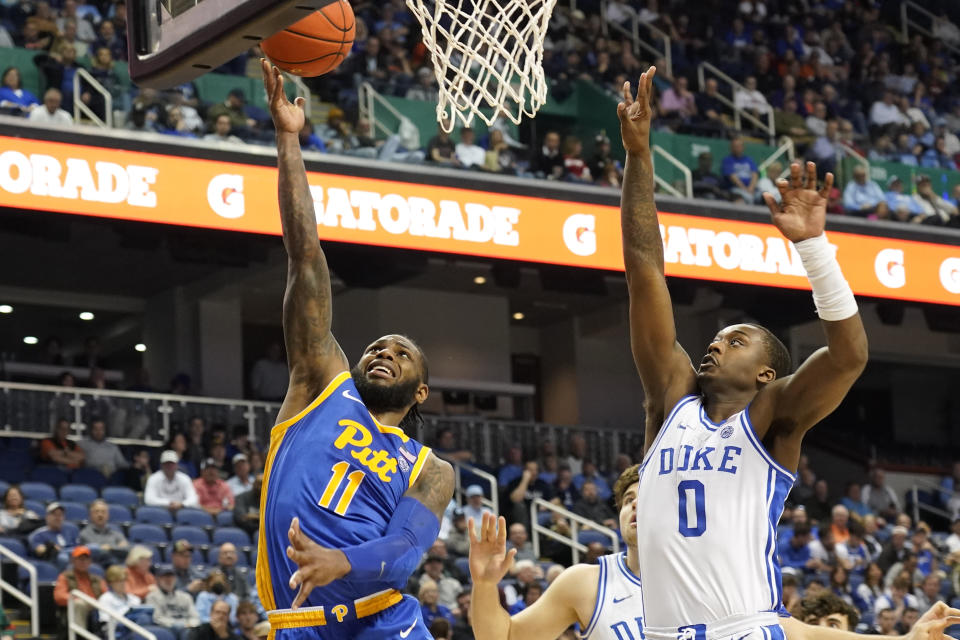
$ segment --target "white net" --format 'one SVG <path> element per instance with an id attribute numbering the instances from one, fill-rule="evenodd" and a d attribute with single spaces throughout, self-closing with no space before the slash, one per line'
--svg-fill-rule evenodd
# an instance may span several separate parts
<path id="1" fill-rule="evenodd" d="M 518 125 L 523 115 L 533 117 L 546 100 L 548 86 L 542 67 L 544 38 L 556 0 L 407 0 L 407 4 L 421 24 L 424 43 L 430 52 L 439 85 L 438 120 L 447 131 L 452 130 L 458 118 L 465 126 L 470 126 L 475 116 L 490 125 L 499 117 L 506 117 Z"/>

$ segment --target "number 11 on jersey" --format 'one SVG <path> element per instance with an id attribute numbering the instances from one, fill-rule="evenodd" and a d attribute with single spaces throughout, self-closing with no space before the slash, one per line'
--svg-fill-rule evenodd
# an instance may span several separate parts
<path id="1" fill-rule="evenodd" d="M 683 480 L 678 485 L 679 511 L 679 533 L 685 537 L 699 537 L 705 532 L 707 527 L 705 511 L 705 486 L 698 480 Z M 691 521 L 688 505 L 694 506 L 693 523 Z M 692 495 L 692 505 L 688 501 Z"/>
<path id="2" fill-rule="evenodd" d="M 341 461 L 332 466 L 332 475 L 318 503 L 320 507 L 329 508 L 331 503 L 341 484 L 350 465 L 345 461 Z M 365 476 L 364 471 L 356 470 L 347 475 L 347 484 L 333 511 L 340 516 L 344 515 Z"/>

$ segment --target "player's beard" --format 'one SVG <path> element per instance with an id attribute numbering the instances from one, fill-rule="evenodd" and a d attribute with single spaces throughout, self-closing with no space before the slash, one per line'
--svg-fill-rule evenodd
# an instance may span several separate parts
<path id="1" fill-rule="evenodd" d="M 408 382 L 398 382 L 390 385 L 378 384 L 369 381 L 362 370 L 355 366 L 351 371 L 351 375 L 362 400 L 371 413 L 376 414 L 397 410 L 401 410 L 415 403 L 415 394 L 420 384 L 420 380 L 412 380 Z"/>

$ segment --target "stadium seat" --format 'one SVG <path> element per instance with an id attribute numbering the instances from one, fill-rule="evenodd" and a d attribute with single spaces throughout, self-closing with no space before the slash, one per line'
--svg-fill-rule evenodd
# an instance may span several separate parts
<path id="1" fill-rule="evenodd" d="M 216 522 L 217 526 L 224 527 L 234 527 L 233 511 L 224 511 L 217 515 Z"/>
<path id="2" fill-rule="evenodd" d="M 210 538 L 207 532 L 200 527 L 188 525 L 179 525 L 174 527 L 171 533 L 171 539 L 174 540 L 186 539 L 194 545 L 203 545 L 205 546 L 210 544 Z"/>
<path id="3" fill-rule="evenodd" d="M 230 541 L 238 547 L 248 547 L 251 543 L 249 536 L 244 530 L 234 527 L 225 527 L 214 530 L 213 537 L 213 544 L 217 546 Z"/>
<path id="4" fill-rule="evenodd" d="M 176 638 L 172 632 L 168 628 L 152 625 L 145 625 L 143 628 L 156 636 L 156 640 L 176 640 Z"/>
<path id="5" fill-rule="evenodd" d="M 166 507 L 142 506 L 136 510 L 135 517 L 135 522 L 159 525 L 173 524 L 173 518 Z"/>
<path id="6" fill-rule="evenodd" d="M 56 566 L 50 562 L 34 560 L 28 560 L 37 570 L 37 579 L 39 583 L 52 583 L 56 582 L 59 572 Z M 22 567 L 18 567 L 18 577 L 21 585 L 28 585 L 29 577 L 26 569 Z"/>
<path id="7" fill-rule="evenodd" d="M 91 486 L 80 484 L 66 484 L 61 487 L 59 492 L 61 500 L 79 503 L 88 504 L 92 502 L 98 498 L 97 492 Z"/>
<path id="8" fill-rule="evenodd" d="M 32 511 L 36 514 L 43 520 L 45 513 L 45 507 L 44 503 L 38 500 L 28 499 L 24 499 L 24 506 L 28 511 Z"/>
<path id="9" fill-rule="evenodd" d="M 0 544 L 17 555 L 25 558 L 27 554 L 25 545 L 22 541 L 16 538 L 0 538 Z"/>
<path id="10" fill-rule="evenodd" d="M 38 481 L 29 481 L 21 483 L 20 487 L 25 499 L 30 499 L 45 503 L 57 500 L 57 495 L 55 489 L 50 485 L 46 483 Z M 41 509 L 41 514 L 44 512 Z"/>
<path id="11" fill-rule="evenodd" d="M 69 476 L 66 471 L 54 466 L 43 465 L 34 468 L 30 475 L 31 481 L 36 482 L 45 483 L 53 487 L 59 487 L 69 482 Z"/>
<path id="12" fill-rule="evenodd" d="M 454 559 L 454 564 L 457 569 L 461 574 L 469 579 L 470 574 L 469 567 L 469 558 L 465 557 L 459 557 Z"/>
<path id="13" fill-rule="evenodd" d="M 78 502 L 73 502 L 63 501 L 59 503 L 63 506 L 66 520 L 73 522 L 85 520 L 88 519 L 89 511 L 86 505 Z"/>
<path id="14" fill-rule="evenodd" d="M 6 481 L 0 480 L 0 495 L 3 495 L 9 488 L 10 484 Z"/>
<path id="15" fill-rule="evenodd" d="M 81 468 L 73 471 L 70 478 L 70 482 L 76 484 L 87 485 L 93 488 L 94 490 L 99 491 L 107 484 L 107 480 L 100 471 L 92 468 Z"/>
<path id="16" fill-rule="evenodd" d="M 127 536 L 130 542 L 137 543 L 142 543 L 165 544 L 169 542 L 169 538 L 163 528 L 154 524 L 138 523 L 131 525 Z"/>
<path id="17" fill-rule="evenodd" d="M 590 530 L 588 531 L 581 531 L 578 536 L 578 542 L 584 545 L 588 545 L 595 542 L 602 544 L 605 547 L 610 547 L 611 541 L 609 537 L 597 531 Z"/>
<path id="18" fill-rule="evenodd" d="M 117 504 L 131 508 L 136 508 L 139 504 L 139 499 L 134 491 L 127 487 L 115 486 L 107 486 L 102 489 L 102 498 L 110 504 Z"/>
<path id="19" fill-rule="evenodd" d="M 103 578 L 105 575 L 105 571 L 103 567 L 98 564 L 91 563 L 89 570 L 90 573 L 99 577 Z"/>
<path id="20" fill-rule="evenodd" d="M 129 523 L 133 522 L 133 515 L 129 508 L 125 506 L 116 504 L 108 504 L 109 512 L 109 521 L 115 525 L 118 525 L 122 523 Z"/>
<path id="21" fill-rule="evenodd" d="M 200 509 L 190 508 L 184 508 L 177 511 L 176 516 L 176 523 L 180 525 L 187 525 L 201 527 L 209 526 L 212 527 L 215 523 L 212 516 L 208 513 Z"/>

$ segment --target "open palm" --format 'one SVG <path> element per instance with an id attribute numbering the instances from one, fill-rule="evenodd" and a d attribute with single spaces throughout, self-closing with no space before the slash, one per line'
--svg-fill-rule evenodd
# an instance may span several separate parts
<path id="1" fill-rule="evenodd" d="M 471 577 L 473 582 L 499 583 L 513 565 L 516 549 L 506 550 L 506 523 L 504 517 L 498 518 L 489 513 L 483 513 L 479 536 L 477 534 L 473 518 L 468 519 L 468 528 L 470 539 L 469 562 Z"/>
<path id="2" fill-rule="evenodd" d="M 623 100 L 618 104 L 617 113 L 620 120 L 621 134 L 626 151 L 630 153 L 643 153 L 649 149 L 650 127 L 652 116 L 652 108 L 650 104 L 653 77 L 656 73 L 656 67 L 650 67 L 639 79 L 636 97 L 632 95 L 630 82 L 625 82 L 622 88 L 623 94 Z"/>
<path id="3" fill-rule="evenodd" d="M 270 110 L 275 127 L 278 133 L 282 132 L 299 134 L 305 123 L 305 116 L 303 108 L 304 101 L 303 97 L 297 97 L 294 104 L 289 101 L 284 90 L 284 80 L 281 70 L 262 57 L 261 64 L 264 86 L 267 96 Z"/>
<path id="4" fill-rule="evenodd" d="M 821 189 L 817 190 L 816 164 L 812 162 L 807 162 L 805 172 L 799 163 L 795 162 L 790 165 L 790 179 L 779 179 L 776 184 L 781 196 L 781 202 L 777 203 L 772 194 L 764 193 L 763 198 L 771 213 L 773 223 L 787 239 L 794 243 L 821 235 L 824 231 L 826 210 L 828 196 L 833 185 L 834 175 L 827 172 Z"/>

